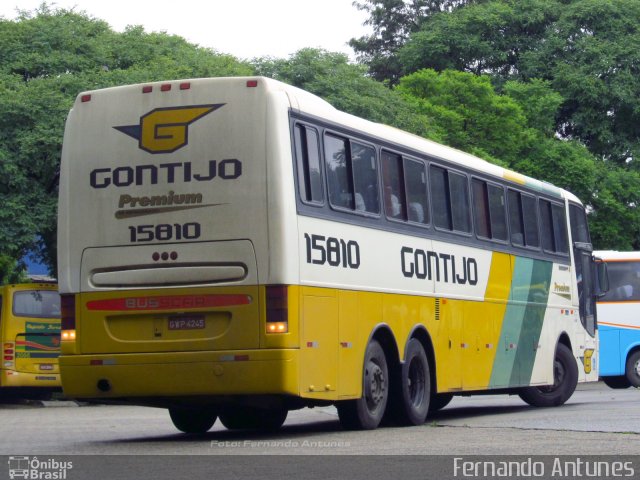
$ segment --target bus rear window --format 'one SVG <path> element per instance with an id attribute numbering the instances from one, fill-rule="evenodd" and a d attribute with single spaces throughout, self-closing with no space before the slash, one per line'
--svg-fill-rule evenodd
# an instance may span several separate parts
<path id="1" fill-rule="evenodd" d="M 26 290 L 13 293 L 13 315 L 19 317 L 59 318 L 61 313 L 60 306 L 60 298 L 57 292 L 45 290 Z"/>

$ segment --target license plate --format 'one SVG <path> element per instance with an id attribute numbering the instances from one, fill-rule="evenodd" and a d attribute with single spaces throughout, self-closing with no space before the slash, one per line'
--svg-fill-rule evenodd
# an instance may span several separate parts
<path id="1" fill-rule="evenodd" d="M 179 317 L 170 317 L 168 321 L 168 330 L 184 330 L 205 329 L 205 321 L 204 316 L 181 316 Z"/>
<path id="2" fill-rule="evenodd" d="M 49 371 L 53 370 L 53 365 L 51 364 L 40 364 L 39 367 L 39 369 L 45 371 Z"/>

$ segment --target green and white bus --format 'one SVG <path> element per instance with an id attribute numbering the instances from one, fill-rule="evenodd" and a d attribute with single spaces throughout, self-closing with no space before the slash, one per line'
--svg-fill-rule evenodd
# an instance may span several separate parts
<path id="1" fill-rule="evenodd" d="M 428 140 L 338 111 L 312 94 L 271 79 L 254 77 L 180 80 L 110 88 L 79 94 L 67 120 L 62 157 L 59 210 L 59 282 L 63 306 L 61 371 L 64 393 L 71 398 L 167 407 L 176 427 L 185 432 L 206 432 L 218 418 L 226 428 L 278 429 L 291 409 L 335 404 L 344 427 L 375 429 L 385 415 L 405 424 L 419 424 L 456 395 L 491 391 L 518 394 L 531 405 L 548 406 L 565 403 L 579 382 L 598 380 L 593 355 L 597 343 L 593 288 L 593 264 L 585 210 L 573 194 Z"/>

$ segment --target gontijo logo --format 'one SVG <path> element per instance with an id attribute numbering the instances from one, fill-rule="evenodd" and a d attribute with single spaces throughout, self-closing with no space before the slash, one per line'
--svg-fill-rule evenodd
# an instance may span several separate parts
<path id="1" fill-rule="evenodd" d="M 115 129 L 138 140 L 139 148 L 152 154 L 171 153 L 187 145 L 188 141 L 188 128 L 190 124 L 225 105 L 225 103 L 220 104 L 202 105 L 161 108 L 155 109 L 142 116 L 138 125 L 113 126 Z"/>

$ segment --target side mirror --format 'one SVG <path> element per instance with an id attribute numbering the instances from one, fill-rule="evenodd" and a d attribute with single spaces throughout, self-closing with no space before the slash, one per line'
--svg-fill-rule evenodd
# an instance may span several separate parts
<path id="1" fill-rule="evenodd" d="M 609 280 L 607 263 L 598 258 L 594 258 L 595 265 L 595 269 L 596 285 L 597 288 L 595 293 L 597 297 L 601 297 L 605 295 L 609 290 Z"/>

